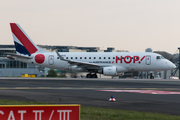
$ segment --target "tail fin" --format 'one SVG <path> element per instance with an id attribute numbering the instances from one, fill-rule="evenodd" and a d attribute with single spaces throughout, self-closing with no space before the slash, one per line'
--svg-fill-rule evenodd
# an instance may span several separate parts
<path id="1" fill-rule="evenodd" d="M 31 39 L 30 38 L 20 26 L 19 24 L 15 23 L 10 23 L 11 29 L 13 36 L 15 47 L 17 52 L 24 55 L 27 55 L 32 56 L 30 55 L 38 51 L 39 47 L 35 45 Z"/>

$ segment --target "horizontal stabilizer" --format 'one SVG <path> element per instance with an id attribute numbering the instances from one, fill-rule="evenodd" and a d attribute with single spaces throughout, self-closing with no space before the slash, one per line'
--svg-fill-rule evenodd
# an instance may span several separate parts
<path id="1" fill-rule="evenodd" d="M 13 59 L 15 57 L 27 59 L 32 59 L 34 57 L 30 56 L 20 55 L 19 54 L 11 53 L 5 53 L 7 54 L 7 58 Z"/>

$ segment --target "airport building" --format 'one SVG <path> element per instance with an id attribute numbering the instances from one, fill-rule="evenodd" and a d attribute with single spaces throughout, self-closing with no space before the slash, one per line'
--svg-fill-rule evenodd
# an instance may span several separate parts
<path id="1" fill-rule="evenodd" d="M 0 76 L 20 76 L 26 74 L 28 74 L 38 76 L 43 76 L 43 74 L 44 74 L 42 70 L 44 70 L 41 67 L 33 65 L 34 64 L 29 64 L 17 61 L 16 61 L 6 58 L 6 53 L 15 53 L 15 50 L 14 45 L 0 45 Z"/>

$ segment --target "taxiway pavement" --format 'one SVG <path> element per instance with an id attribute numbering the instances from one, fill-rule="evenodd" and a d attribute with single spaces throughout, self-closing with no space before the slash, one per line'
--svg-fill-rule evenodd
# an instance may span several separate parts
<path id="1" fill-rule="evenodd" d="M 6 78 L 0 77 L 0 99 L 20 100 L 31 101 L 39 101 L 48 103 L 65 104 L 81 104 L 81 106 L 85 106 L 98 107 L 119 109 L 126 110 L 131 110 L 152 112 L 172 114 L 175 115 L 180 115 L 180 80 L 159 80 L 153 79 L 155 80 L 145 79 L 80 79 L 76 78 L 76 79 L 70 78 L 72 79 L 64 78 Z M 115 102 L 109 102 L 108 100 L 113 94 L 117 101 Z"/>

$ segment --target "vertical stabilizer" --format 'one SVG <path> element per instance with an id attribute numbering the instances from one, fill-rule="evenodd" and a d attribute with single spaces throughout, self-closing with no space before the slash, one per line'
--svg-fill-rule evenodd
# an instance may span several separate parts
<path id="1" fill-rule="evenodd" d="M 16 50 L 16 52 L 20 53 L 20 54 L 32 56 L 30 55 L 38 51 L 39 47 L 34 44 L 33 42 L 30 38 L 20 26 L 19 24 L 15 23 L 10 23 L 12 33 L 13 37 Z"/>

